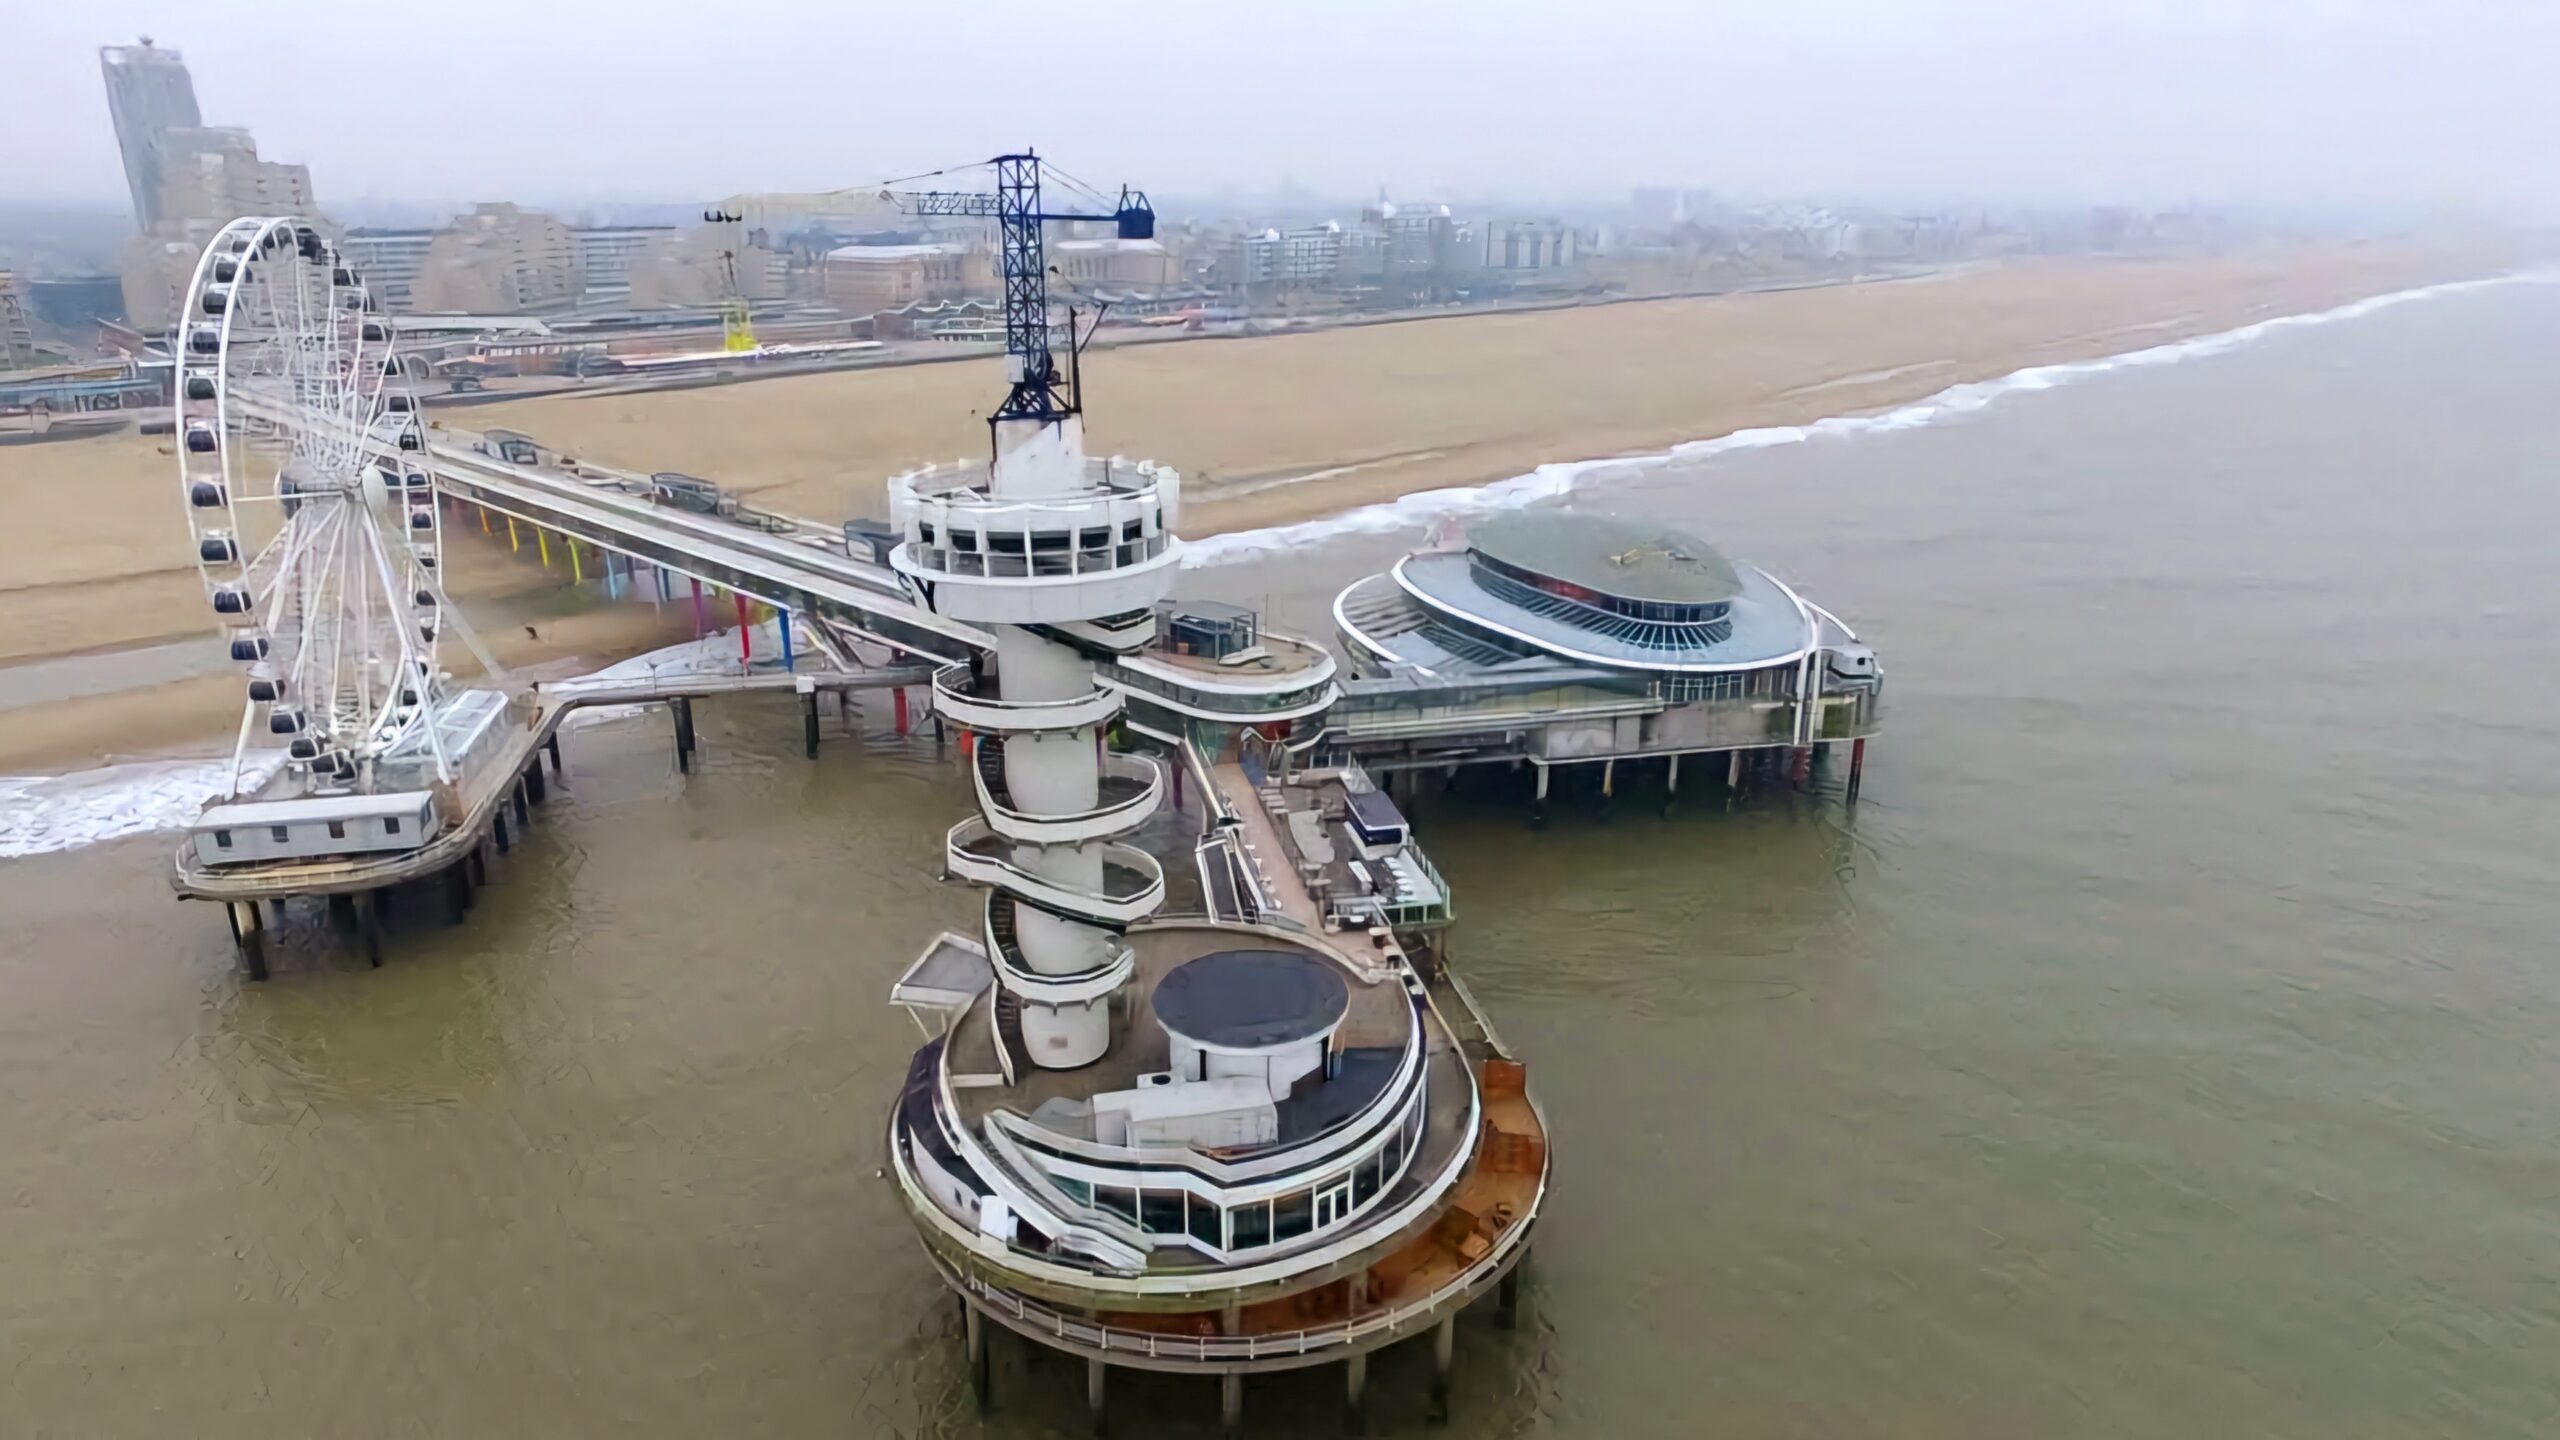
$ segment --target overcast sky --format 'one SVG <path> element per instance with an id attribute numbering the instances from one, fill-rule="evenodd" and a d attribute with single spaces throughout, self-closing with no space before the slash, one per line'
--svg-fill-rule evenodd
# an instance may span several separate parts
<path id="1" fill-rule="evenodd" d="M 427 0 L 406 4 L 0 0 L 0 199 L 123 201 L 95 49 L 148 34 L 187 55 L 208 123 L 248 125 L 268 158 L 308 163 L 321 205 L 371 196 L 402 200 L 704 199 L 752 189 L 835 188 L 1033 145 L 1087 180 L 1189 195 L 1296 183 L 1335 195 L 1612 198 L 1641 183 L 1704 185 L 1738 193 L 2082 202 L 2415 202 L 2560 218 L 2560 5 L 2541 0 L 1972 0 L 1490 0 L 1428 7 L 1385 0 L 1041 0 L 802 0 Z"/>

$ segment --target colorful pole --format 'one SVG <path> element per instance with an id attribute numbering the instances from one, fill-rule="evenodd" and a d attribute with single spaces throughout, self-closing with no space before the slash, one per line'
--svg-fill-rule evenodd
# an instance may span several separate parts
<path id="1" fill-rule="evenodd" d="M 568 548 L 573 570 L 573 584 L 583 584 L 583 573 L 578 544 L 573 537 L 563 537 Z"/>
<path id="2" fill-rule="evenodd" d="M 510 515 L 507 519 L 507 530 L 509 535 L 511 552 L 520 552 L 520 538 L 515 518 Z"/>
<path id="3" fill-rule="evenodd" d="M 692 582 L 692 595 L 696 637 L 698 641 L 707 631 L 707 616 L 702 582 L 696 577 Z"/>
<path id="4" fill-rule="evenodd" d="M 483 506 L 478 508 L 481 527 L 485 535 L 490 535 L 492 531 L 487 508 Z"/>
<path id="5" fill-rule="evenodd" d="M 742 593 L 732 591 L 738 622 L 742 664 L 752 665 L 751 632 L 749 627 L 748 600 Z"/>
<path id="6" fill-rule="evenodd" d="M 894 724 L 896 734 L 903 736 L 909 732 L 909 709 L 908 694 L 905 687 L 901 686 L 893 689 L 894 703 Z"/>
<path id="7" fill-rule="evenodd" d="M 547 541 L 547 531 L 540 527 L 536 527 L 538 548 L 541 562 L 547 570 L 550 566 L 550 559 Z"/>
<path id="8" fill-rule="evenodd" d="M 796 670 L 791 623 L 787 609 L 777 610 L 777 619 L 783 662 L 787 671 Z"/>

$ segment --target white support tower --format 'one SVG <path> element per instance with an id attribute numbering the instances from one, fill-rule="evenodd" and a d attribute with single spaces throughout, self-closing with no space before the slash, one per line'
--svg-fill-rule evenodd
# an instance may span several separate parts
<path id="1" fill-rule="evenodd" d="M 1010 1074 L 1019 1063 L 1064 1070 L 1093 1063 L 1111 1042 L 1111 1001 L 1134 971 L 1123 931 L 1159 907 L 1165 887 L 1159 862 L 1123 839 L 1155 813 L 1164 780 L 1153 761 L 1107 751 L 1103 732 L 1124 706 L 1121 692 L 1097 683 L 1096 664 L 1146 647 L 1154 634 L 1154 611 L 1178 573 L 1178 474 L 1153 463 L 1087 459 L 1078 415 L 997 420 L 994 464 L 926 467 L 890 481 L 893 522 L 903 534 L 891 563 L 933 612 L 991 629 L 996 641 L 993 675 L 954 665 L 935 678 L 936 711 L 974 737 L 980 815 L 952 828 L 946 859 L 951 873 L 988 888 L 984 944 L 994 967 L 1000 1059 Z"/>

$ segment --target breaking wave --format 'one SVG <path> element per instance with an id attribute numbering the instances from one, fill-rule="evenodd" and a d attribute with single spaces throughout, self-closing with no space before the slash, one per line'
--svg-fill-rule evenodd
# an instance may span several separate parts
<path id="1" fill-rule="evenodd" d="M 1527 473 L 1482 485 L 1426 490 L 1309 521 L 1217 535 L 1191 542 L 1186 549 L 1186 567 L 1212 566 L 1281 553 L 1342 536 L 1420 530 L 1439 518 L 1513 509 L 1565 495 L 1601 479 L 1624 478 L 1668 465 L 1701 461 L 1723 453 L 1802 443 L 1816 438 L 1857 436 L 1913 429 L 1976 413 L 2007 396 L 2041 391 L 2124 370 L 2174 365 L 2227 352 L 2281 331 L 2354 319 L 2400 304 L 2513 283 L 2560 281 L 2560 270 L 2537 270 L 2484 278 L 2441 283 L 2368 297 L 2322 311 L 2269 318 L 2236 328 L 2094 359 L 2028 367 L 1994 379 L 1954 385 L 1917 401 L 1878 412 L 1819 419 L 1805 424 L 1744 429 L 1646 454 L 1544 464 Z"/>

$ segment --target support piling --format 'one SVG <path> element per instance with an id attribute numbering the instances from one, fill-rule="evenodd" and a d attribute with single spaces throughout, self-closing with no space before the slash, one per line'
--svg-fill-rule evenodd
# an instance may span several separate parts
<path id="1" fill-rule="evenodd" d="M 981 1414 L 985 1413 L 990 1403 L 990 1377 L 987 1344 L 986 1321 L 976 1308 L 963 1299 L 964 1333 L 967 1359 L 971 1374 L 972 1389 Z"/>
<path id="2" fill-rule="evenodd" d="M 1450 1418 L 1450 1387 L 1453 1364 L 1456 1315 L 1452 1313 L 1438 1324 L 1433 1331 L 1433 1378 L 1431 1384 L 1431 1419 L 1434 1424 L 1446 1424 Z"/>

